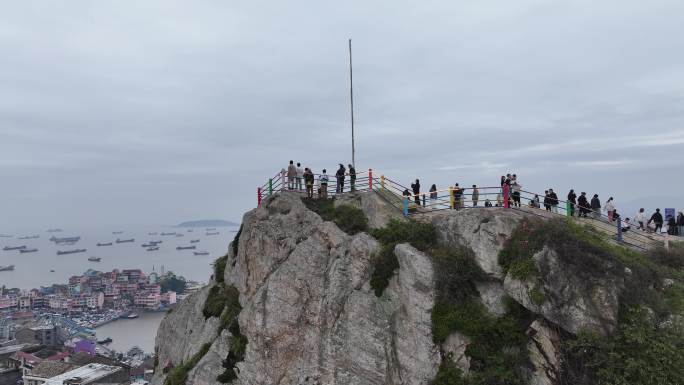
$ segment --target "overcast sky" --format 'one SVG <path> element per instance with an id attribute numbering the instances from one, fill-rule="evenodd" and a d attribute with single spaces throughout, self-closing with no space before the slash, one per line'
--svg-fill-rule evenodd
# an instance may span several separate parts
<path id="1" fill-rule="evenodd" d="M 350 161 L 347 38 L 353 38 L 358 169 L 374 169 L 406 184 L 420 176 L 422 183 L 495 185 L 503 172 L 516 172 L 526 190 L 539 191 L 552 186 L 564 196 L 569 188 L 616 197 L 617 206 L 658 196 L 682 208 L 684 181 L 684 1 L 554 1 L 550 0 L 488 1 L 286 1 L 24 1 L 4 2 L 0 12 L 0 232 L 12 232 L 14 228 L 106 224 L 171 224 L 190 219 L 217 218 L 237 220 L 256 204 L 255 189 L 292 158 L 317 171 Z"/>

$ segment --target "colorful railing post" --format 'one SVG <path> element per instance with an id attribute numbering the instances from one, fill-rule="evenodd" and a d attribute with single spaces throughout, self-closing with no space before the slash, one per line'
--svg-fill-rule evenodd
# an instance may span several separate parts
<path id="1" fill-rule="evenodd" d="M 504 208 L 510 208 L 510 186 L 509 186 L 506 184 L 505 183 L 502 187 L 503 192 Z"/>
<path id="2" fill-rule="evenodd" d="M 373 174 L 372 169 L 369 168 L 368 173 L 368 187 L 371 192 L 373 189 Z"/>
<path id="3" fill-rule="evenodd" d="M 380 178 L 381 188 L 384 189 L 385 189 L 385 176 L 383 175 L 382 174 Z"/>
<path id="4" fill-rule="evenodd" d="M 273 193 L 273 189 L 272 178 L 269 178 L 268 187 L 268 196 L 271 196 Z"/>
<path id="5" fill-rule="evenodd" d="M 262 206 L 261 205 L 262 198 L 262 194 L 261 187 L 258 187 L 257 189 L 257 193 L 258 207 Z"/>
<path id="6" fill-rule="evenodd" d="M 623 241 L 622 230 L 621 219 L 619 218 L 618 217 L 616 221 L 617 225 L 617 240 L 618 242 L 622 242 Z"/>
<path id="7" fill-rule="evenodd" d="M 573 208 L 572 203 L 568 201 L 567 203 L 566 201 L 566 216 L 571 217 L 573 213 Z"/>
<path id="8" fill-rule="evenodd" d="M 450 209 L 454 209 L 455 205 L 454 198 L 453 187 L 450 186 L 449 189 L 450 208 Z"/>
<path id="9" fill-rule="evenodd" d="M 403 199 L 403 214 L 406 218 L 408 215 L 409 201 L 408 197 L 404 196 Z"/>

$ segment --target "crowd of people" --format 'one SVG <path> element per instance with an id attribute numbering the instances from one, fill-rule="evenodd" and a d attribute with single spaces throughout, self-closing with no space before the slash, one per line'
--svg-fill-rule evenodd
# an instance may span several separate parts
<path id="1" fill-rule="evenodd" d="M 302 168 L 301 163 L 290 160 L 289 165 L 281 170 L 282 188 L 290 190 L 303 191 L 305 190 L 308 197 L 313 199 L 314 195 L 314 186 L 316 183 L 316 176 L 318 177 L 316 189 L 319 198 L 327 198 L 328 194 L 328 187 L 330 180 L 326 169 L 323 169 L 321 174 L 316 175 L 311 168 L 307 167 Z M 351 192 L 356 191 L 356 180 L 357 176 L 355 168 L 349 163 L 346 169 L 343 164 L 339 164 L 339 167 L 335 174 L 336 182 L 336 193 L 339 194 L 344 192 L 346 178 L 349 177 L 349 187 Z"/>

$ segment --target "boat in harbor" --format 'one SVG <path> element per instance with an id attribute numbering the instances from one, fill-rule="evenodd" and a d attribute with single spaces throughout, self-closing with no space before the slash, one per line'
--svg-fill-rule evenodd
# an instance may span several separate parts
<path id="1" fill-rule="evenodd" d="M 221 233 L 217 232 L 207 232 L 206 235 L 209 236 L 218 235 Z"/>
<path id="2" fill-rule="evenodd" d="M 53 228 L 55 229 L 48 229 L 47 232 L 50 233 L 54 233 L 61 232 L 64 230 L 57 228 Z"/>
<path id="3" fill-rule="evenodd" d="M 17 239 L 21 240 L 36 239 L 37 239 L 41 236 L 37 235 L 32 235 L 30 236 L 26 236 L 17 238 Z"/>
<path id="4" fill-rule="evenodd" d="M 159 247 L 157 246 L 153 247 L 150 247 L 145 250 L 149 251 L 155 251 L 159 250 Z"/>
<path id="5" fill-rule="evenodd" d="M 111 233 L 114 235 L 121 234 L 124 232 L 122 231 L 115 231 Z"/>
<path id="6" fill-rule="evenodd" d="M 114 244 L 111 242 L 107 242 L 109 243 L 97 243 L 98 248 L 99 247 L 104 246 L 111 246 Z"/>
<path id="7" fill-rule="evenodd" d="M 197 256 L 205 256 L 210 254 L 209 252 L 205 251 L 201 251 L 197 252 L 192 253 Z"/>
<path id="8" fill-rule="evenodd" d="M 135 241 L 135 239 L 119 239 L 117 238 L 116 242 L 117 244 L 122 243 L 131 243 Z"/>
<path id="9" fill-rule="evenodd" d="M 159 233 L 155 232 L 149 232 L 148 235 L 153 236 L 153 235 L 157 235 Z"/>
<path id="10" fill-rule="evenodd" d="M 140 316 L 136 313 L 132 313 L 128 315 L 124 318 L 131 319 L 135 319 L 139 317 Z"/>
<path id="11" fill-rule="evenodd" d="M 57 251 L 57 255 L 64 255 L 69 254 L 86 252 L 88 250 L 84 249 L 74 249 L 72 250 L 68 250 L 60 251 L 62 250 Z"/>
<path id="12" fill-rule="evenodd" d="M 92 256 L 88 258 L 88 261 L 95 262 L 99 262 L 101 261 L 101 257 L 96 257 Z"/>
<path id="13" fill-rule="evenodd" d="M 0 271 L 13 271 L 15 266 L 13 265 L 9 265 L 5 266 L 0 266 Z"/>
<path id="14" fill-rule="evenodd" d="M 114 341 L 112 339 L 111 337 L 107 337 L 106 339 L 97 341 L 97 343 L 103 345 L 108 344 Z"/>
<path id="15" fill-rule="evenodd" d="M 196 246 L 192 245 L 194 246 L 179 246 L 175 249 L 180 250 L 192 250 L 196 249 Z"/>
<path id="16" fill-rule="evenodd" d="M 39 250 L 36 248 L 28 248 L 26 249 L 19 249 L 20 253 L 29 253 L 36 252 Z"/>
<path id="17" fill-rule="evenodd" d="M 162 231 L 161 236 L 169 236 L 174 235 L 177 233 L 175 232 L 171 232 L 167 233 L 163 232 Z"/>
<path id="18" fill-rule="evenodd" d="M 28 247 L 24 245 L 22 246 L 6 246 L 2 249 L 5 251 L 9 251 L 18 250 L 26 249 Z"/>
<path id="19" fill-rule="evenodd" d="M 201 241 L 198 239 L 194 240 L 191 240 L 190 243 L 198 243 Z"/>

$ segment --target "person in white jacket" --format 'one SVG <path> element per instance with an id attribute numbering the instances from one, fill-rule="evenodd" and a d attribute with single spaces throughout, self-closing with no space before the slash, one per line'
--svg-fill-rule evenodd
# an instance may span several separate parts
<path id="1" fill-rule="evenodd" d="M 645 210 L 644 208 L 640 208 L 639 212 L 634 216 L 634 220 L 637 224 L 637 229 L 639 230 L 646 231 L 645 222 L 646 222 L 645 213 L 644 215 Z"/>
<path id="2" fill-rule="evenodd" d="M 614 220 L 615 206 L 613 201 L 613 197 L 610 197 L 606 202 L 604 206 L 605 210 L 606 210 L 608 217 L 610 223 L 614 222 Z"/>

